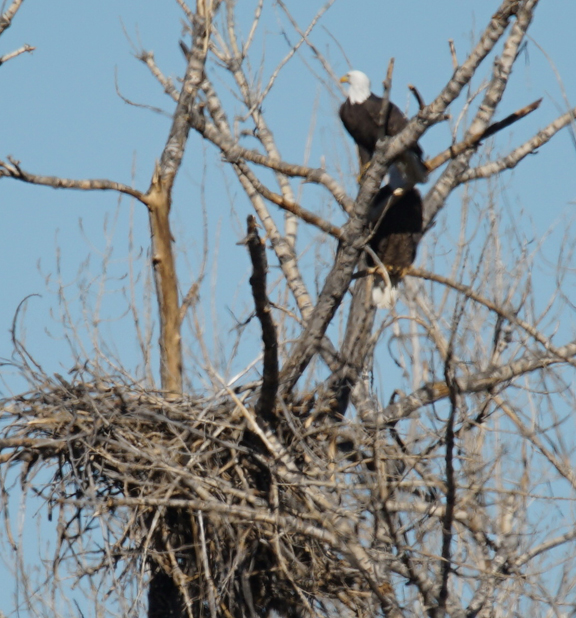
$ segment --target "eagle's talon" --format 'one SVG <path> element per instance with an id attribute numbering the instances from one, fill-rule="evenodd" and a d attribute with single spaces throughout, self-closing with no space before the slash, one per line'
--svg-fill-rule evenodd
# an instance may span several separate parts
<path id="1" fill-rule="evenodd" d="M 357 181 L 360 185 L 364 177 L 371 165 L 371 161 L 369 161 L 363 165 L 361 165 L 360 172 L 357 177 Z"/>

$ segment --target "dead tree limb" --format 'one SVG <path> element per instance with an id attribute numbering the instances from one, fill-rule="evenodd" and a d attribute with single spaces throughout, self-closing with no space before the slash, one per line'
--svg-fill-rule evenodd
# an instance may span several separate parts
<path id="1" fill-rule="evenodd" d="M 485 131 L 470 135 L 462 141 L 450 147 L 441 153 L 430 159 L 425 162 L 426 166 L 430 172 L 436 169 L 451 158 L 454 158 L 466 150 L 475 148 L 484 140 L 521 119 L 537 109 L 543 100 L 538 98 L 538 100 L 522 108 L 511 114 L 502 120 L 491 124 Z"/>
<path id="2" fill-rule="evenodd" d="M 454 470 L 454 461 L 455 439 L 454 425 L 458 408 L 458 384 L 456 380 L 451 347 L 445 365 L 445 381 L 449 388 L 450 410 L 445 433 L 445 452 L 446 486 L 445 499 L 446 505 L 442 528 L 442 547 L 439 567 L 441 574 L 441 582 L 438 594 L 438 606 L 433 616 L 444 616 L 449 593 L 448 584 L 452 566 L 452 550 L 454 515 L 456 507 L 456 486 Z"/>
<path id="3" fill-rule="evenodd" d="M 36 48 L 30 45 L 26 44 L 19 48 L 0 57 L 0 66 L 6 62 L 20 55 L 25 53 L 29 53 L 33 52 Z"/>
<path id="4" fill-rule="evenodd" d="M 278 344 L 275 324 L 272 318 L 270 304 L 267 294 L 266 285 L 267 263 L 265 245 L 258 234 L 256 220 L 253 215 L 249 215 L 247 221 L 247 235 L 244 242 L 248 248 L 253 268 L 253 273 L 250 280 L 255 306 L 256 314 L 261 324 L 264 349 L 262 380 L 262 386 L 259 398 L 255 408 L 257 415 L 273 425 L 277 419 L 274 413 L 276 396 L 278 389 Z"/>
<path id="5" fill-rule="evenodd" d="M 489 162 L 478 167 L 465 170 L 458 178 L 458 184 L 489 177 L 507 169 L 512 169 L 527 156 L 535 152 L 540 147 L 548 142 L 556 133 L 576 119 L 576 109 L 575 107 L 553 121 L 545 128 L 540 131 L 533 137 L 501 159 Z"/>
<path id="6" fill-rule="evenodd" d="M 310 295 L 299 271 L 296 255 L 293 246 L 281 235 L 277 225 L 267 211 L 263 198 L 237 165 L 233 165 L 233 170 L 237 175 L 240 183 L 251 202 L 262 224 L 280 263 L 284 275 L 304 319 L 308 318 L 312 311 L 313 305 Z M 206 97 L 206 107 L 210 114 L 218 131 L 233 143 L 232 131 L 220 100 L 210 81 L 206 78 L 202 84 L 202 89 Z M 271 144 L 267 143 L 269 155 L 273 158 L 276 151 Z"/>
<path id="7" fill-rule="evenodd" d="M 393 160 L 386 146 L 384 151 L 377 152 L 372 164 L 365 175 L 355 205 L 355 213 L 342 229 L 343 241 L 337 254 L 336 261 L 327 277 L 316 306 L 303 332 L 294 346 L 281 374 L 281 387 L 285 392 L 290 392 L 308 365 L 313 356 L 319 351 L 326 331 L 349 285 L 362 248 L 370 233 L 367 228 L 370 205 L 383 177 Z M 378 140 L 379 145 L 384 140 Z"/>
<path id="8" fill-rule="evenodd" d="M 177 396 L 182 392 L 182 375 L 181 324 L 178 289 L 169 218 L 173 184 L 181 164 L 190 126 L 188 118 L 201 83 L 203 79 L 212 14 L 206 10 L 205 2 L 198 2 L 193 44 L 169 135 L 159 162 L 156 167 L 146 198 L 150 209 L 150 221 L 154 274 L 159 310 L 160 324 L 161 374 L 162 387 L 170 397 Z M 217 0 L 211 7 L 210 11 L 216 11 L 221 1 Z"/>
<path id="9" fill-rule="evenodd" d="M 241 159 L 269 168 L 286 176 L 303 178 L 307 182 L 321 184 L 327 189 L 346 212 L 350 213 L 354 202 L 348 196 L 343 188 L 323 168 L 311 168 L 306 166 L 288 163 L 278 158 L 263 154 L 255 150 L 247 149 L 232 141 L 231 136 L 222 131 L 222 127 L 218 127 L 208 122 L 197 110 L 193 109 L 190 114 L 190 122 L 192 127 L 204 137 L 220 148 L 224 156 L 231 162 Z"/>
<path id="10" fill-rule="evenodd" d="M 543 351 L 539 354 L 529 351 L 521 357 L 504 365 L 497 366 L 475 374 L 461 378 L 459 386 L 462 394 L 471 393 L 486 392 L 498 385 L 520 376 L 555 364 L 562 363 L 569 358 L 573 360 L 576 356 L 576 341 L 558 348 L 559 354 Z M 368 413 L 362 418 L 367 422 L 376 422 L 379 414 L 386 422 L 393 423 L 402 418 L 408 418 L 416 411 L 424 406 L 445 399 L 449 396 L 449 389 L 444 381 L 426 384 L 412 393 L 401 397 L 400 399 L 378 411 Z"/>
<path id="11" fill-rule="evenodd" d="M 137 199 L 147 206 L 147 198 L 142 192 L 121 183 L 105 179 L 84 179 L 78 180 L 33 174 L 25 171 L 20 167 L 20 162 L 8 156 L 8 162 L 0 161 L 0 177 L 12 178 L 26 183 L 51 187 L 57 189 L 61 188 L 66 189 L 74 189 L 88 191 L 116 191 L 128 195 Z"/>
<path id="12" fill-rule="evenodd" d="M 248 166 L 242 162 L 237 163 L 243 175 L 245 175 L 254 188 L 266 199 L 279 206 L 284 210 L 293 214 L 304 221 L 317 227 L 321 230 L 337 239 L 342 239 L 341 229 L 326 221 L 314 213 L 308 211 L 299 205 L 286 199 L 281 195 L 277 194 L 270 190 L 253 174 Z"/>
<path id="13" fill-rule="evenodd" d="M 416 99 L 416 100 L 418 104 L 419 110 L 421 110 L 425 108 L 425 103 L 423 97 L 415 86 L 409 83 L 408 87 Z"/>

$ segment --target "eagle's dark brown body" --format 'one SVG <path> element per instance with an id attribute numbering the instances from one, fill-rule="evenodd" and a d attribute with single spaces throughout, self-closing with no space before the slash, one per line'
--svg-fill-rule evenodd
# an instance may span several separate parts
<path id="1" fill-rule="evenodd" d="M 358 147 L 361 165 L 365 166 L 372 158 L 380 132 L 378 124 L 382 105 L 382 98 L 372 94 L 363 103 L 351 103 L 348 98 L 341 106 L 339 112 L 340 117 L 348 133 L 352 136 Z M 388 116 L 384 123 L 385 135 L 393 136 L 403 130 L 407 123 L 407 119 L 397 106 L 390 102 Z M 418 145 L 413 149 L 421 158 L 422 152 Z"/>
<path id="2" fill-rule="evenodd" d="M 390 273 L 392 284 L 397 283 L 405 270 L 415 261 L 417 246 L 422 236 L 423 216 L 422 201 L 419 191 L 413 188 L 408 190 L 400 197 L 393 196 L 389 186 L 385 186 L 377 193 L 372 210 L 374 225 L 378 225 L 370 241 L 370 246 Z M 379 225 L 378 220 L 388 200 L 392 200 L 391 205 L 385 213 Z"/>

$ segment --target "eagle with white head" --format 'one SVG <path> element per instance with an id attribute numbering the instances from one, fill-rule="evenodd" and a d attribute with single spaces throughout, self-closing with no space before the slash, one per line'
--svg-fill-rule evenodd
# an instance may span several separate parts
<path id="1" fill-rule="evenodd" d="M 401 132 L 409 121 L 396 105 L 390 102 L 387 115 L 381 128 L 380 121 L 380 115 L 382 107 L 382 98 L 372 93 L 368 76 L 359 70 L 351 70 L 339 81 L 349 84 L 348 97 L 340 107 L 339 114 L 344 126 L 357 145 L 360 159 L 362 173 L 373 157 L 377 141 L 383 130 L 384 134 L 388 136 L 393 136 Z M 418 144 L 401 155 L 396 162 L 400 172 L 404 178 L 404 184 L 407 188 L 411 188 L 417 183 L 426 183 L 428 171 L 424 162 L 422 148 Z"/>

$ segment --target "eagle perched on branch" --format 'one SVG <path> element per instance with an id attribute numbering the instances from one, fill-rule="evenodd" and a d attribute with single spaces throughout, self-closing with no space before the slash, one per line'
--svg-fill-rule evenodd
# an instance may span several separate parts
<path id="1" fill-rule="evenodd" d="M 418 244 L 422 236 L 423 218 L 422 198 L 419 191 L 414 188 L 404 190 L 398 196 L 390 183 L 381 188 L 374 198 L 371 210 L 372 224 L 376 226 L 369 244 L 387 270 L 391 286 L 377 273 L 371 295 L 376 307 L 389 309 L 394 306 L 398 293 L 397 287 L 409 266 L 414 262 Z M 368 255 L 368 266 L 374 266 L 373 262 Z"/>
<path id="2" fill-rule="evenodd" d="M 388 136 L 393 136 L 402 131 L 408 122 L 404 115 L 397 106 L 390 102 L 388 109 L 388 116 L 381 127 L 379 123 L 382 106 L 382 98 L 370 92 L 370 79 L 362 71 L 352 70 L 342 77 L 340 81 L 349 84 L 348 97 L 340 107 L 339 114 L 345 128 L 357 144 L 361 166 L 361 173 L 363 173 L 371 160 L 374 153 L 377 141 L 382 132 Z M 418 183 L 426 182 L 428 172 L 424 162 L 422 148 L 417 144 L 400 156 L 396 163 L 405 179 L 405 186 L 411 187 Z"/>

